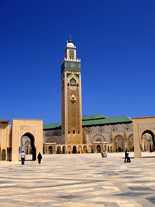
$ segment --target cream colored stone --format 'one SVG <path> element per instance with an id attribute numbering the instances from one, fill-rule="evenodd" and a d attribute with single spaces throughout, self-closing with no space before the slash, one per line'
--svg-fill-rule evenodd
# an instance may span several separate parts
<path id="1" fill-rule="evenodd" d="M 139 118 L 135 118 L 131 119 L 133 120 L 133 129 L 134 145 L 134 157 L 136 158 L 140 158 L 142 157 L 141 153 L 142 145 L 142 137 L 145 132 L 148 132 L 152 134 L 152 137 L 154 140 L 155 136 L 155 117 L 143 117 Z"/>
<path id="2" fill-rule="evenodd" d="M 27 136 L 31 139 L 31 143 L 33 143 L 33 149 L 34 153 L 33 154 L 33 159 L 35 160 L 39 151 L 42 155 L 43 151 L 43 121 L 41 120 L 21 119 L 13 119 L 12 124 L 12 126 L 8 126 L 8 121 L 10 120 L 1 120 L 0 124 L 0 134 L 1 146 L 0 144 L 1 150 L 1 160 L 6 160 L 19 161 L 19 151 L 21 144 L 21 140 L 23 136 Z M 2 151 L 3 153 L 5 149 L 5 159 L 3 159 L 4 155 L 2 155 Z M 12 154 L 11 152 L 12 150 Z"/>

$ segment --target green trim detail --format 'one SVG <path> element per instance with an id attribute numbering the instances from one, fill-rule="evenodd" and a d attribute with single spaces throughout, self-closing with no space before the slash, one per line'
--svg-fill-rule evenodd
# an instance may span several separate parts
<path id="1" fill-rule="evenodd" d="M 79 74 L 73 74 L 76 76 L 79 78 Z"/>
<path id="2" fill-rule="evenodd" d="M 64 61 L 61 66 L 61 73 L 65 70 L 80 71 L 81 71 L 81 62 L 73 61 Z"/>
<path id="3" fill-rule="evenodd" d="M 66 77 L 68 77 L 73 73 L 66 73 Z"/>
<path id="4" fill-rule="evenodd" d="M 70 84 L 73 80 L 76 84 L 76 80 L 73 78 L 71 78 L 70 80 Z"/>

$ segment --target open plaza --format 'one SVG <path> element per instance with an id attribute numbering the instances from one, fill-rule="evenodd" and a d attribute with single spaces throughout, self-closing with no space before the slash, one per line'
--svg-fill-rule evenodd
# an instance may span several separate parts
<path id="1" fill-rule="evenodd" d="M 85 207 L 91 207 L 95 206 L 98 207 L 139 207 L 144 206 L 148 207 L 155 206 L 155 152 L 142 152 L 142 158 L 134 159 L 134 152 L 130 152 L 131 158 L 131 163 L 124 163 L 124 152 L 117 153 L 107 153 L 107 157 L 102 158 L 100 153 L 68 154 L 51 154 L 53 155 L 44 154 L 42 162 L 39 166 L 38 161 L 30 161 L 30 155 L 27 155 L 25 165 L 21 165 L 20 161 L 14 162 L 1 162 L 0 171 L 1 169 L 0 182 L 0 206 L 3 207 L 37 206 L 59 206 L 68 207 L 72 206 L 76 207 L 80 206 Z"/>

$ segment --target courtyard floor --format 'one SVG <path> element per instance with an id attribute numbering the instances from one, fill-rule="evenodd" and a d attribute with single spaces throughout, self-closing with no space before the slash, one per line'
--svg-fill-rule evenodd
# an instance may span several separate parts
<path id="1" fill-rule="evenodd" d="M 40 165 L 35 161 L 26 161 L 23 167 L 20 162 L 8 162 L 0 161 L 0 206 L 2 207 L 37 206 L 42 207 L 46 206 L 75 207 L 139 207 L 143 206 L 148 207 L 155 206 L 155 153 L 143 152 L 143 158 L 139 159 L 131 159 L 131 163 L 124 163 L 124 153 L 108 153 L 107 158 L 102 158 L 100 154 L 81 154 L 51 155 L 43 155 L 43 160 Z M 135 154 L 130 153 L 132 157 Z M 151 156 L 150 159 L 146 157 Z"/>

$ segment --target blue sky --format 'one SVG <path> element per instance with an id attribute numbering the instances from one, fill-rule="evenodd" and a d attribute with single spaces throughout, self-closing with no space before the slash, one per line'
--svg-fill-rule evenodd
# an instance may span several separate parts
<path id="1" fill-rule="evenodd" d="M 61 63 L 64 59 L 66 42 L 71 34 L 74 45 L 77 47 L 77 58 L 81 59 L 82 89 L 82 115 L 89 115 L 102 114 L 109 117 L 128 116 L 132 118 L 136 117 L 155 116 L 155 109 L 154 105 L 155 99 L 155 7 L 155 1 L 151 0 L 101 0 L 96 1 L 80 0 L 77 1 L 71 0 L 66 1 L 62 0 L 53 1 L 55 0 L 0 0 L 0 80 L 1 84 L 0 103 L 0 119 L 7 119 L 12 120 L 13 118 L 32 119 L 43 119 L 44 124 L 61 122 Z"/>

